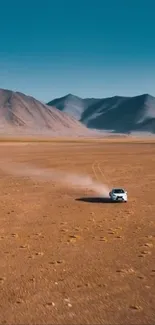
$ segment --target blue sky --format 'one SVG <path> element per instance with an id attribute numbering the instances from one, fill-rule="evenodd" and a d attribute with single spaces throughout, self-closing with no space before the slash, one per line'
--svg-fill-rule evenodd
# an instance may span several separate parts
<path id="1" fill-rule="evenodd" d="M 155 94 L 155 4 L 153 0 L 110 0 L 106 1 L 102 0 L 33 0 L 1 0 L 0 7 L 1 16 L 0 21 L 0 88 L 5 88 L 23 92 L 45 102 L 57 97 L 65 96 L 69 92 L 82 97 L 108 97 L 116 95 L 130 96 L 145 93 Z"/>

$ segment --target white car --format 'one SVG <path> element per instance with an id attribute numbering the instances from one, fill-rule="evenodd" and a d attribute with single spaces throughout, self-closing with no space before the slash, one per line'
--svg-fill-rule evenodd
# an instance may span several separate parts
<path id="1" fill-rule="evenodd" d="M 125 189 L 119 188 L 114 188 L 109 194 L 110 197 L 112 201 L 120 201 L 127 202 L 128 198 L 127 195 L 127 191 L 123 190 Z"/>

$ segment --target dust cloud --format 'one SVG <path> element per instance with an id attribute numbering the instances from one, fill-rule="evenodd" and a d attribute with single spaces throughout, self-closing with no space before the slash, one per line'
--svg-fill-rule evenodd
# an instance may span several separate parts
<path id="1" fill-rule="evenodd" d="M 39 168 L 28 164 L 22 163 L 17 163 L 10 161 L 2 161 L 1 159 L 0 164 L 0 169 L 7 174 L 10 174 L 14 176 L 21 177 L 28 177 L 34 180 L 39 181 L 44 181 L 42 182 L 50 181 L 54 182 L 59 183 L 63 186 L 77 189 L 78 188 L 82 190 L 87 190 L 92 191 L 99 195 L 103 197 L 108 197 L 109 195 L 109 189 L 107 185 L 105 184 L 100 183 L 92 179 L 90 176 L 86 175 L 82 175 L 66 172 L 59 170 L 55 169 L 51 169 Z"/>

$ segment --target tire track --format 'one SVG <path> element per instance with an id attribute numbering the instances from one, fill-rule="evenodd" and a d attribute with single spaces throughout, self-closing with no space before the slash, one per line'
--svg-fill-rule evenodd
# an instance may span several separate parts
<path id="1" fill-rule="evenodd" d="M 96 162 L 95 160 L 92 164 L 92 170 L 95 177 L 98 182 L 100 182 L 100 181 L 96 172 L 95 166 Z M 91 209 L 91 213 L 93 217 L 93 222 L 96 223 L 96 219 L 95 221 L 96 217 L 96 213 L 92 210 Z"/>
<path id="2" fill-rule="evenodd" d="M 104 180 L 109 187 L 112 187 L 108 185 L 110 185 L 108 180 L 106 176 L 105 175 L 105 174 L 101 168 L 99 161 L 97 167 L 100 173 L 103 177 Z"/>
<path id="3" fill-rule="evenodd" d="M 109 187 L 107 180 L 107 179 L 101 168 L 99 161 L 94 161 L 92 164 L 92 170 L 95 177 L 97 181 L 97 182 L 101 183 L 102 181 L 101 182 L 101 177 L 102 177 L 104 184 L 106 180 L 106 183 Z M 95 218 L 96 220 L 96 214 L 95 212 L 91 210 L 91 213 L 93 217 L 93 222 L 96 223 Z"/>
<path id="4" fill-rule="evenodd" d="M 94 174 L 97 181 L 100 182 L 99 178 L 96 172 L 96 168 L 95 164 L 98 162 L 96 161 L 92 164 L 92 168 L 93 174 Z"/>
<path id="5" fill-rule="evenodd" d="M 99 161 L 94 161 L 94 163 L 92 165 L 92 170 L 95 177 L 98 182 L 101 182 L 101 180 L 98 174 L 100 174 L 100 175 L 102 178 L 103 182 L 107 184 L 108 186 L 110 185 L 105 175 L 105 174 L 101 168 L 100 163 Z"/>

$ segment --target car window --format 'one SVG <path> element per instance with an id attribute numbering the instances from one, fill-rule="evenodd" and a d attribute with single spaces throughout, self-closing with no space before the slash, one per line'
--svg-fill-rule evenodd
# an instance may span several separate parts
<path id="1" fill-rule="evenodd" d="M 115 189 L 113 192 L 117 194 L 122 193 L 124 193 L 124 190 L 122 189 Z"/>

